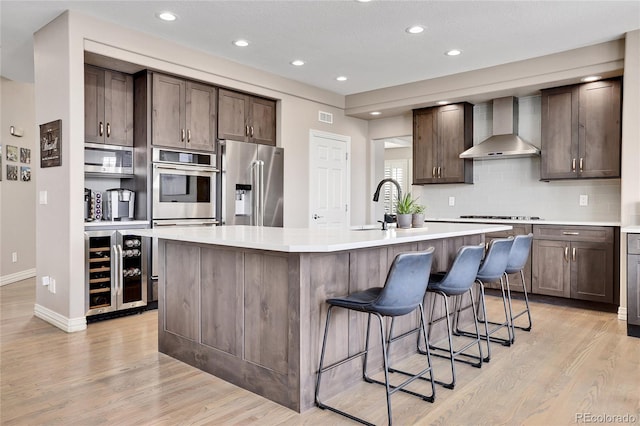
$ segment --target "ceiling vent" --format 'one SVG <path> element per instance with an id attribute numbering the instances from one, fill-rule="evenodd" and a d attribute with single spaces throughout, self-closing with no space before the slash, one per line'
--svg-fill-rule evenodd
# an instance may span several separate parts
<path id="1" fill-rule="evenodd" d="M 333 114 L 328 112 L 323 111 L 319 111 L 318 118 L 319 121 L 324 123 L 333 124 Z"/>

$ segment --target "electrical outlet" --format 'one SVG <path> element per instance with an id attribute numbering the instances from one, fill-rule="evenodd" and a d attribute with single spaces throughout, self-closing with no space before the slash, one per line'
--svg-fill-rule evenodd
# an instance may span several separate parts
<path id="1" fill-rule="evenodd" d="M 54 278 L 50 278 L 50 282 L 48 287 L 50 292 L 55 294 L 56 290 L 56 282 Z"/>
<path id="2" fill-rule="evenodd" d="M 582 206 L 588 206 L 588 195 L 583 195 L 585 194 L 581 195 L 580 194 L 579 201 L 579 205 Z"/>
<path id="3" fill-rule="evenodd" d="M 455 206 L 455 198 L 454 196 L 450 196 L 448 200 L 448 205 L 451 206 Z"/>
<path id="4" fill-rule="evenodd" d="M 12 262 L 14 263 L 18 261 L 18 256 L 17 252 L 12 252 Z"/>
<path id="5" fill-rule="evenodd" d="M 50 277 L 48 276 L 44 276 L 40 279 L 42 280 L 42 285 L 44 286 L 48 286 L 50 283 Z"/>

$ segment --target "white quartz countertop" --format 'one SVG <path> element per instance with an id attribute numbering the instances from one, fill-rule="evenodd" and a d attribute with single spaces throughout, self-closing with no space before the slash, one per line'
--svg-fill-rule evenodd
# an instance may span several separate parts
<path id="1" fill-rule="evenodd" d="M 392 228 L 386 231 L 366 227 L 362 229 L 321 229 L 236 226 L 198 227 L 178 227 L 130 230 L 133 234 L 169 240 L 284 252 L 331 252 L 446 238 L 502 231 L 511 229 L 511 225 L 499 225 L 426 222 L 423 228 L 399 229 Z"/>
<path id="2" fill-rule="evenodd" d="M 633 225 L 631 226 L 626 226 L 621 228 L 621 232 L 626 233 L 640 233 L 640 225 Z"/>
<path id="3" fill-rule="evenodd" d="M 515 220 L 499 219 L 464 218 L 427 218 L 428 221 L 441 222 L 472 223 L 489 223 L 512 224 L 526 224 L 541 225 L 588 226 L 621 226 L 620 221 L 587 221 L 565 220 L 556 220 L 538 219 L 534 220 L 520 219 Z"/>
<path id="4" fill-rule="evenodd" d="M 129 227 L 150 227 L 150 220 L 130 220 L 128 221 L 103 221 L 85 222 L 84 226 L 86 230 L 91 229 L 121 229 Z"/>

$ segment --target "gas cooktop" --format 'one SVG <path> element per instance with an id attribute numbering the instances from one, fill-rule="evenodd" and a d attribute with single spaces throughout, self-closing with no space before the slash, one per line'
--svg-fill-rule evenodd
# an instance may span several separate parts
<path id="1" fill-rule="evenodd" d="M 527 221 L 532 220 L 541 220 L 541 218 L 537 216 L 512 216 L 490 215 L 461 215 L 460 218 L 467 219 L 483 219 L 506 220 L 523 220 Z"/>

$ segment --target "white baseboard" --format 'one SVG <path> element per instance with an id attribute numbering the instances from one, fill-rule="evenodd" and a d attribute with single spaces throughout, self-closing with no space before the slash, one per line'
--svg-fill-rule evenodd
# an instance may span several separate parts
<path id="1" fill-rule="evenodd" d="M 68 333 L 86 330 L 87 326 L 86 317 L 75 318 L 71 319 L 61 315 L 53 311 L 38 304 L 35 304 L 34 311 L 35 316 L 59 328 Z"/>
<path id="2" fill-rule="evenodd" d="M 625 307 L 619 307 L 618 310 L 618 319 L 622 321 L 626 321 L 627 319 L 627 308 Z"/>
<path id="3" fill-rule="evenodd" d="M 0 286 L 2 286 L 16 282 L 36 276 L 36 271 L 35 267 L 30 269 L 3 276 L 0 277 Z"/>

